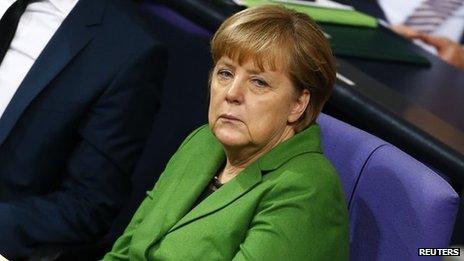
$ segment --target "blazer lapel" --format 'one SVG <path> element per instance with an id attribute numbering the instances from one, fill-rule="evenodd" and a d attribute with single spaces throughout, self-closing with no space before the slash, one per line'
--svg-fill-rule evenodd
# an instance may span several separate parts
<path id="1" fill-rule="evenodd" d="M 255 162 L 232 180 L 223 186 L 204 200 L 185 216 L 168 231 L 171 232 L 187 224 L 214 212 L 226 206 L 250 190 L 262 180 L 262 174 L 258 162 Z"/>
<path id="2" fill-rule="evenodd" d="M 20 117 L 27 107 L 33 100 L 63 69 L 79 51 L 87 45 L 92 38 L 94 26 L 100 24 L 102 19 L 104 9 L 106 5 L 106 0 L 81 0 L 68 16 L 49 42 L 28 73 L 10 102 L 0 120 L 0 145 L 4 142 Z"/>
<path id="3" fill-rule="evenodd" d="M 199 153 L 197 148 L 193 154 L 188 151 L 183 152 L 190 157 L 187 159 L 182 159 L 182 164 L 172 164 L 175 166 L 165 170 L 171 173 L 181 173 L 174 183 L 168 188 L 164 189 L 157 201 L 156 205 L 145 218 L 144 229 L 133 234 L 137 241 L 144 242 L 138 246 L 154 245 L 160 239 L 183 217 L 190 211 L 192 206 L 207 185 L 225 160 L 225 156 L 222 147 L 212 134 L 209 134 L 205 141 L 201 146 L 203 151 Z M 133 252 L 138 252 L 134 249 Z"/>
<path id="4" fill-rule="evenodd" d="M 167 202 L 170 209 L 167 213 L 166 228 L 165 233 L 170 229 L 182 218 L 190 211 L 193 205 L 221 166 L 225 159 L 225 154 L 219 144 L 218 148 L 214 151 L 208 153 L 204 153 L 200 158 L 198 155 L 192 155 L 188 164 L 182 177 L 171 192 L 170 198 Z"/>

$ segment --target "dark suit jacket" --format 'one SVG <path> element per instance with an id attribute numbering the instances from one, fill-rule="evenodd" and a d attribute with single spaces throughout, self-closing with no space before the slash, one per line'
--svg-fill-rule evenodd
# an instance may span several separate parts
<path id="1" fill-rule="evenodd" d="M 130 175 L 152 125 L 153 116 L 159 105 L 160 90 L 167 60 L 166 51 L 132 14 L 127 3 L 111 0 L 80 0 L 50 41 L 29 72 L 17 91 L 0 120 L 0 254 L 12 259 L 29 255 L 34 248 L 43 244 L 70 243 L 92 241 L 106 231 L 126 196 Z"/>

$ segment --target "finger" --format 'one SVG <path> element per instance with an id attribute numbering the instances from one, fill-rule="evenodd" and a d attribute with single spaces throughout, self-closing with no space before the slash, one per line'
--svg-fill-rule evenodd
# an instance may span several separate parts
<path id="1" fill-rule="evenodd" d="M 464 64 L 464 49 L 460 46 L 456 44 L 457 45 L 452 45 L 438 54 L 444 60 L 452 65 L 457 66 L 455 67 L 463 68 Z"/>
<path id="2" fill-rule="evenodd" d="M 392 25 L 390 28 L 395 32 L 398 34 L 402 35 L 402 36 L 407 38 L 412 39 L 419 37 L 421 33 L 418 31 L 410 27 L 404 25 L 398 24 L 396 25 Z"/>
<path id="3" fill-rule="evenodd" d="M 430 35 L 426 34 L 422 34 L 417 38 L 419 39 L 426 43 L 435 47 L 439 51 L 443 49 L 447 48 L 451 45 L 453 45 L 453 42 L 447 38 L 443 37 L 437 37 Z"/>

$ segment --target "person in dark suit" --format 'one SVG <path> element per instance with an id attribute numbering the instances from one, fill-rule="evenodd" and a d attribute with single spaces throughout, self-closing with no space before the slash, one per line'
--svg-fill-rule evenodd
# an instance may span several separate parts
<path id="1" fill-rule="evenodd" d="M 92 241 L 105 233 L 126 196 L 131 173 L 151 128 L 154 115 L 159 106 L 159 99 L 167 61 L 167 54 L 163 46 L 135 15 L 129 2 L 112 0 L 79 0 L 72 8 L 45 46 L 26 74 L 19 82 L 16 90 L 0 115 L 0 254 L 11 259 L 25 258 L 39 247 L 49 244 L 73 244 Z M 12 66 L 22 36 L 33 31 L 22 31 L 20 20 L 18 29 L 0 69 L 0 96 L 2 87 L 9 87 L 12 74 L 6 73 Z M 59 2 L 46 0 L 30 2 L 28 8 L 44 8 L 39 4 L 53 4 L 57 11 L 62 10 Z M 17 1 L 21 5 L 25 2 Z"/>
<path id="2" fill-rule="evenodd" d="M 207 124 L 199 128 L 187 137 L 170 160 L 155 186 L 147 195 L 123 234 L 103 260 L 348 260 L 348 216 L 343 193 L 336 171 L 322 152 L 319 126 L 314 122 L 332 91 L 335 79 L 335 63 L 328 42 L 314 21 L 304 14 L 274 5 L 268 5 L 244 10 L 228 18 L 221 26 L 211 41 L 213 65 L 210 75 L 210 98 Z"/>

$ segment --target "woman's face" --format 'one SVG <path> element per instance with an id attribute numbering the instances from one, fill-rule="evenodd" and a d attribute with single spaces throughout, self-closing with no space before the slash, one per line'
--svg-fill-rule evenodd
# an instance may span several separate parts
<path id="1" fill-rule="evenodd" d="M 264 71 L 260 71 L 258 67 L 250 60 L 241 65 L 228 57 L 223 56 L 217 63 L 212 73 L 211 82 L 211 93 L 209 109 L 209 123 L 215 135 L 224 146 L 233 148 L 250 147 L 261 148 L 273 143 L 277 144 L 284 133 L 290 129 L 293 135 L 293 129 L 289 124 L 297 121 L 308 104 L 310 94 L 306 91 L 298 96 L 290 80 L 282 70 L 273 71 L 265 66 Z"/>

